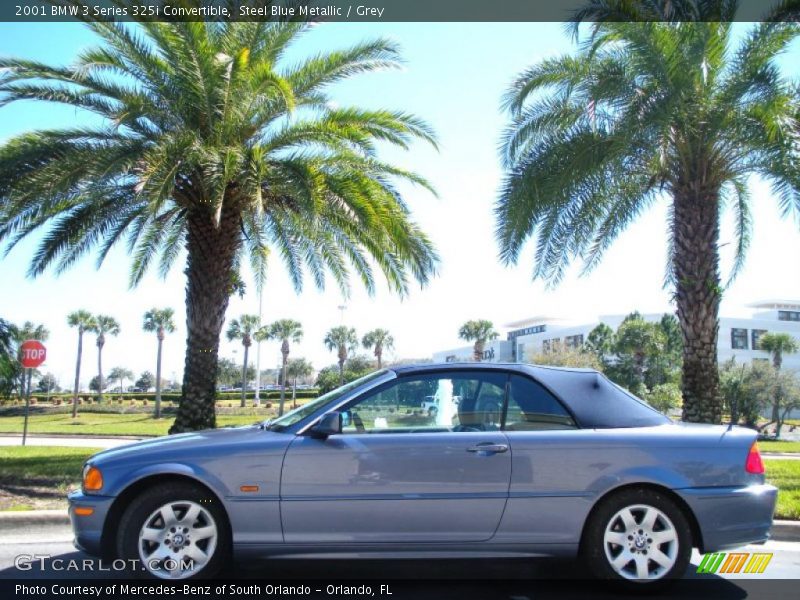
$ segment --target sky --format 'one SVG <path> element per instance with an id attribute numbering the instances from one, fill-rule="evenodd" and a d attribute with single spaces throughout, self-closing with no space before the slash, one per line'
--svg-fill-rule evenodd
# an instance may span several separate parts
<path id="1" fill-rule="evenodd" d="M 669 290 L 663 287 L 667 242 L 667 200 L 646 211 L 613 245 L 598 268 L 582 278 L 577 264 L 555 290 L 532 280 L 532 247 L 528 247 L 515 267 L 499 263 L 492 210 L 502 175 L 497 146 L 506 118 L 499 106 L 504 91 L 518 71 L 547 57 L 573 51 L 574 45 L 560 23 L 442 23 L 366 24 L 340 23 L 317 26 L 296 44 L 292 60 L 325 48 L 345 47 L 369 37 L 386 36 L 399 41 L 405 62 L 402 69 L 361 76 L 336 86 L 331 92 L 336 104 L 399 109 L 419 115 L 434 127 L 441 143 L 438 151 L 419 142 L 407 152 L 391 149 L 381 157 L 425 176 L 437 189 L 438 197 L 415 187 L 401 186 L 414 218 L 433 239 L 442 259 L 438 276 L 424 289 L 413 286 L 407 298 L 397 298 L 382 283 L 371 297 L 354 281 L 351 297 L 344 299 L 334 284 L 321 292 L 310 285 L 297 296 L 279 260 L 271 263 L 263 299 L 263 321 L 292 317 L 303 324 L 305 339 L 292 347 L 292 356 L 309 358 L 317 370 L 336 361 L 322 343 L 326 330 L 343 322 L 362 334 L 378 326 L 391 331 L 396 344 L 386 359 L 428 358 L 436 351 L 463 345 L 456 332 L 467 319 L 490 319 L 503 334 L 507 323 L 540 314 L 587 322 L 602 314 L 673 311 Z M 180 259 L 165 281 L 152 272 L 134 290 L 128 287 L 129 258 L 121 244 L 98 271 L 91 255 L 60 276 L 49 273 L 32 280 L 25 274 L 39 237 L 19 244 L 0 264 L 0 316 L 18 324 L 28 319 L 49 327 L 48 360 L 41 370 L 53 373 L 66 388 L 74 377 L 77 333 L 66 325 L 66 315 L 77 308 L 114 316 L 121 324 L 120 336 L 108 339 L 103 354 L 104 371 L 119 365 L 138 373 L 155 370 L 156 335 L 142 332 L 142 315 L 152 307 L 174 307 L 178 329 L 165 342 L 163 374 L 168 378 L 181 378 L 185 345 L 184 278 Z M 726 316 L 748 316 L 747 303 L 770 298 L 800 299 L 800 238 L 797 218 L 781 219 L 777 202 L 766 183 L 751 179 L 754 231 L 747 263 L 737 280 L 724 292 L 721 313 Z M 97 43 L 80 24 L 4 24 L 0 24 L 0 56 L 15 56 L 67 65 L 82 49 Z M 0 143 L 17 134 L 37 128 L 67 126 L 87 122 L 84 113 L 30 102 L 0 108 Z M 252 283 L 243 299 L 232 297 L 227 318 L 258 312 L 258 297 Z M 726 214 L 721 233 L 723 278 L 729 270 L 733 236 L 732 218 Z M 82 367 L 83 386 L 95 374 L 96 356 L 92 336 L 87 336 Z M 278 343 L 268 341 L 261 346 L 261 369 L 276 368 L 280 357 Z M 789 74 L 798 78 L 798 45 L 780 61 Z M 241 361 L 241 346 L 223 340 L 219 356 Z"/>

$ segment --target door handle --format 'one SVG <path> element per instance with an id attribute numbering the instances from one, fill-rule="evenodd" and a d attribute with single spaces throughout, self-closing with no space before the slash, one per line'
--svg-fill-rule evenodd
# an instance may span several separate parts
<path id="1" fill-rule="evenodd" d="M 505 444 L 487 443 L 480 443 L 478 444 L 467 448 L 467 452 L 476 453 L 483 456 L 487 456 L 491 454 L 507 452 L 509 446 Z"/>

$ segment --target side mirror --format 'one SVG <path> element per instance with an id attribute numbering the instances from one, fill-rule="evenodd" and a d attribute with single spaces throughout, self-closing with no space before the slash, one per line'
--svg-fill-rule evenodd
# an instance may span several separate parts
<path id="1" fill-rule="evenodd" d="M 340 434 L 342 431 L 342 414 L 335 411 L 324 414 L 319 421 L 311 430 L 312 434 L 316 437 L 326 438 L 331 435 Z"/>

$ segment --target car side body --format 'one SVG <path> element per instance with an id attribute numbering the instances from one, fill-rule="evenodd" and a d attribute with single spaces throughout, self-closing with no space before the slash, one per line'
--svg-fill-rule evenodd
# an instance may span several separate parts
<path id="1" fill-rule="evenodd" d="M 757 434 L 741 427 L 675 424 L 594 371 L 515 364 L 445 364 L 387 369 L 343 391 L 287 427 L 275 432 L 259 425 L 170 436 L 111 449 L 92 456 L 86 464 L 102 471 L 102 489 L 74 491 L 68 498 L 76 545 L 92 555 L 114 555 L 117 522 L 147 487 L 170 480 L 190 482 L 221 507 L 228 522 L 233 554 L 238 557 L 315 556 L 387 557 L 392 556 L 574 556 L 580 551 L 591 515 L 604 500 L 629 489 L 656 491 L 680 509 L 688 525 L 691 544 L 705 553 L 768 540 L 778 490 L 765 483 L 763 474 L 749 473 L 744 468 Z M 314 428 L 327 413 L 344 411 L 361 397 L 397 385 L 398 381 L 440 377 L 449 373 L 505 378 L 504 396 L 498 396 L 503 417 L 495 428 L 475 425 L 457 430 L 428 428 L 314 435 Z M 508 399 L 511 381 L 540 386 L 563 404 L 574 427 L 516 431 L 509 423 Z M 460 411 L 470 402 L 467 397 L 455 403 Z M 76 508 L 92 509 L 91 515 L 76 515 Z"/>

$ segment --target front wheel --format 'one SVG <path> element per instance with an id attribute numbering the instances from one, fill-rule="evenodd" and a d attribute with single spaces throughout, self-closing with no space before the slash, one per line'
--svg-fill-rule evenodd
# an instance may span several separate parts
<path id="1" fill-rule="evenodd" d="M 690 526 L 683 512 L 670 498 L 659 492 L 647 489 L 630 489 L 615 494 L 602 502 L 590 516 L 583 542 L 582 550 L 590 569 L 598 578 L 613 580 L 627 586 L 653 588 L 685 574 L 691 554 L 691 543 Z"/>
<path id="2" fill-rule="evenodd" d="M 117 544 L 118 555 L 133 568 L 134 574 L 164 579 L 185 579 L 197 577 L 211 577 L 219 571 L 228 556 L 230 547 L 230 535 L 226 517 L 216 498 L 212 498 L 199 487 L 179 482 L 162 484 L 149 489 L 133 500 L 124 513 L 120 523 Z"/>

